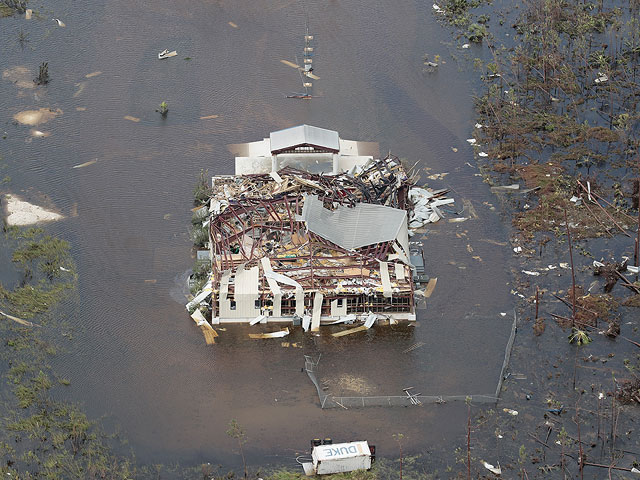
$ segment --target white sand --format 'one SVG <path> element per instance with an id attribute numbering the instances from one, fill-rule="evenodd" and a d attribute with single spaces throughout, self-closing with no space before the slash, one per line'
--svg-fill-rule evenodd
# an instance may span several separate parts
<path id="1" fill-rule="evenodd" d="M 6 221 L 9 226 L 22 226 L 31 225 L 42 222 L 56 221 L 65 218 L 62 215 L 45 209 L 22 200 L 10 194 L 6 194 L 4 203 L 6 204 L 7 216 Z"/>

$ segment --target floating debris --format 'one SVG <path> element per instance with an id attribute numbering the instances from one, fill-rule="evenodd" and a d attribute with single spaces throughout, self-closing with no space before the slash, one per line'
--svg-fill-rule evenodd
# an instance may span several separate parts
<path id="1" fill-rule="evenodd" d="M 165 59 L 177 56 L 177 51 L 170 51 L 167 49 L 166 49 L 159 53 L 158 54 L 158 59 Z"/>
<path id="2" fill-rule="evenodd" d="M 481 462 L 484 467 L 493 473 L 497 475 L 501 475 L 503 473 L 502 472 L 498 462 L 498 464 L 497 468 L 485 461 L 483 461 Z"/>
<path id="3" fill-rule="evenodd" d="M 50 136 L 51 134 L 51 132 L 46 131 L 44 132 L 39 130 L 33 129 L 31 129 L 30 132 L 29 132 L 32 137 L 39 138 L 45 138 Z"/>
<path id="4" fill-rule="evenodd" d="M 217 115 L 213 114 L 215 115 L 201 116 L 200 119 L 202 120 L 215 119 L 219 117 L 219 115 Z"/>
<path id="5" fill-rule="evenodd" d="M 123 118 L 126 120 L 128 120 L 134 122 L 140 122 L 140 118 L 134 117 L 129 115 L 125 115 Z"/>
<path id="6" fill-rule="evenodd" d="M 228 24 L 229 25 L 233 28 L 235 28 L 235 29 L 239 28 L 237 24 L 231 21 L 229 21 Z"/>
<path id="7" fill-rule="evenodd" d="M 66 27 L 66 24 L 59 19 L 57 18 L 53 18 L 52 20 L 56 22 L 58 25 L 58 26 L 63 28 Z"/>
<path id="8" fill-rule="evenodd" d="M 85 78 L 92 78 L 96 76 L 100 75 L 103 73 L 100 71 L 96 71 L 85 75 Z"/>
<path id="9" fill-rule="evenodd" d="M 281 338 L 290 334 L 288 327 L 284 329 L 279 331 L 268 333 L 252 334 L 248 334 L 251 339 L 260 339 L 277 338 Z"/>
<path id="10" fill-rule="evenodd" d="M 82 168 L 95 164 L 97 161 L 97 159 L 95 159 L 78 165 L 73 166 L 72 168 L 76 169 L 78 168 Z"/>
<path id="11" fill-rule="evenodd" d="M 0 315 L 4 316 L 9 319 L 15 322 L 25 326 L 34 327 L 39 327 L 40 325 L 32 323 L 32 322 L 25 320 L 19 318 L 1 311 L 0 310 Z"/>

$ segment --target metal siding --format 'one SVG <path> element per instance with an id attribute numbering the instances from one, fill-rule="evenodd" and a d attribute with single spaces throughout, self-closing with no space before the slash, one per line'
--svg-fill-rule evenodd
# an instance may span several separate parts
<path id="1" fill-rule="evenodd" d="M 351 250 L 374 244 L 395 240 L 402 228 L 406 223 L 406 212 L 395 208 L 372 204 L 360 203 L 353 207 L 339 206 L 333 211 L 324 208 L 322 202 L 315 195 L 306 195 L 302 215 L 310 231 L 346 249 Z"/>
<path id="2" fill-rule="evenodd" d="M 337 132 L 305 124 L 270 133 L 270 138 L 271 144 L 270 148 L 271 152 L 275 152 L 286 149 L 305 144 L 311 145 L 338 151 L 340 150 L 339 137 Z"/>

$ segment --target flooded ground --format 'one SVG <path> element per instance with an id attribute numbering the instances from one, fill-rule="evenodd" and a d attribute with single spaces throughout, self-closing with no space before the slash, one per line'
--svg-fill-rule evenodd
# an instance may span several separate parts
<path id="1" fill-rule="evenodd" d="M 484 394 L 494 392 L 513 317 L 499 314 L 513 309 L 508 262 L 512 252 L 491 195 L 473 166 L 473 153 L 466 141 L 473 127 L 472 72 L 450 61 L 431 74 L 422 73 L 422 56 L 448 53 L 449 34 L 436 23 L 426 2 L 407 1 L 385 6 L 359 0 L 315 4 L 286 0 L 239 5 L 235 2 L 101 1 L 82 8 L 69 1 L 48 5 L 32 20 L 16 17 L 1 19 L 2 71 L 23 67 L 35 78 L 40 62 L 49 61 L 50 85 L 32 88 L 4 77 L 0 83 L 3 138 L 0 143 L 4 174 L 11 178 L 0 187 L 5 192 L 46 199 L 67 218 L 48 227 L 71 242 L 79 276 L 79 302 L 70 313 L 78 328 L 68 352 L 59 356 L 56 368 L 71 380 L 68 399 L 83 403 L 88 414 L 120 429 L 141 462 L 237 462 L 234 446 L 224 432 L 233 417 L 246 429 L 251 462 L 291 462 L 295 451 L 306 449 L 310 437 L 365 438 L 378 445 L 380 455 L 396 454 L 392 433 L 403 432 L 412 451 L 424 451 L 431 445 L 454 445 L 464 434 L 466 412 L 463 404 L 433 405 L 410 409 L 320 410 L 315 389 L 302 370 L 304 354 L 321 355 L 322 375 L 337 392 L 397 396 L 409 385 L 426 394 Z M 233 158 L 224 145 L 261 139 L 271 131 L 302 123 L 337 130 L 343 138 L 380 142 L 380 147 L 427 169 L 422 180 L 436 188 L 449 187 L 460 211 L 466 199 L 476 210 L 478 219 L 432 225 L 424 236 L 428 273 L 438 279 L 436 291 L 419 313 L 417 326 L 375 331 L 343 338 L 290 336 L 287 340 L 301 343 L 304 348 L 284 348 L 278 340 L 250 341 L 244 328 L 228 327 L 215 347 L 208 347 L 176 298 L 176 284 L 193 263 L 188 235 L 192 189 L 201 168 L 216 174 L 233 173 Z M 283 98 L 301 89 L 297 71 L 279 62 L 301 56 L 306 21 L 316 40 L 314 94 L 321 97 L 307 102 Z M 16 113 L 51 107 L 58 115 L 37 128 L 51 135 L 33 135 L 32 126 L 13 123 Z M 156 54 L 165 48 L 177 50 L 179 56 L 158 62 Z M 170 106 L 166 120 L 154 111 L 163 100 Z M 432 173 L 449 173 L 441 180 L 426 180 Z M 424 345 L 406 354 L 402 351 L 421 341 Z M 67 26 L 61 29 L 50 17 L 59 17 Z M 28 37 L 21 47 L 20 31 Z"/>

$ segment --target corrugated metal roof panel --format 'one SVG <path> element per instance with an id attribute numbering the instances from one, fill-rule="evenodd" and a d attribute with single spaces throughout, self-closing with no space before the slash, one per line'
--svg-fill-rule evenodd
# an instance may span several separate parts
<path id="1" fill-rule="evenodd" d="M 324 208 L 321 200 L 316 195 L 307 195 L 304 202 L 302 216 L 310 231 L 343 248 L 351 250 L 374 244 L 395 240 L 400 230 L 406 223 L 406 211 L 385 206 L 363 203 L 359 203 L 355 207 L 339 206 L 333 211 Z"/>
<path id="2" fill-rule="evenodd" d="M 275 132 L 270 133 L 271 148 L 269 149 L 274 153 L 305 144 L 323 148 L 338 152 L 340 150 L 339 137 L 338 132 L 304 124 Z"/>

